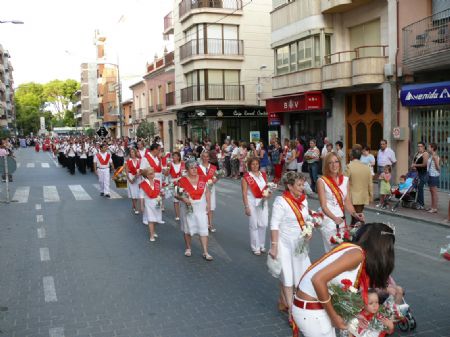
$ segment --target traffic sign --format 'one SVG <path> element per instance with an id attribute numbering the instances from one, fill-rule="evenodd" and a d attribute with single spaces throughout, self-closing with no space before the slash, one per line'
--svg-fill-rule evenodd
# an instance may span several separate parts
<path id="1" fill-rule="evenodd" d="M 15 160 L 13 157 L 8 156 L 6 157 L 6 161 L 3 159 L 5 158 L 0 157 L 0 174 L 4 174 L 6 172 L 5 170 L 5 161 L 8 166 L 8 174 L 12 174 L 16 171 L 17 167 L 17 165 Z"/>
<path id="2" fill-rule="evenodd" d="M 99 137 L 103 138 L 107 137 L 109 132 L 108 131 L 104 126 L 102 126 L 96 131 L 98 132 L 96 132 Z"/>

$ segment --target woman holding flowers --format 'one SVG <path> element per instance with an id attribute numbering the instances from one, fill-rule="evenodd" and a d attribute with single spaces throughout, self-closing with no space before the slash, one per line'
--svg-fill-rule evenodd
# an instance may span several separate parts
<path id="1" fill-rule="evenodd" d="M 258 256 L 266 251 L 265 246 L 266 229 L 268 225 L 268 204 L 267 199 L 270 198 L 271 193 L 267 186 L 267 177 L 266 173 L 260 171 L 260 160 L 254 157 L 248 159 L 247 164 L 248 172 L 245 173 L 243 178 L 241 184 L 245 213 L 249 218 L 250 243 L 253 253 Z"/>
<path id="2" fill-rule="evenodd" d="M 185 163 L 181 161 L 181 154 L 178 152 L 173 152 L 172 155 L 172 161 L 169 166 L 169 173 L 170 179 L 174 186 L 177 184 L 178 180 L 182 177 L 183 171 L 185 171 Z M 175 216 L 175 220 L 178 221 L 180 220 L 180 211 L 179 200 L 174 196 L 173 200 L 174 204 Z"/>
<path id="3" fill-rule="evenodd" d="M 210 191 L 210 208 L 208 214 L 208 229 L 212 232 L 216 232 L 216 229 L 213 224 L 213 213 L 216 207 L 216 193 L 215 184 L 218 180 L 216 176 L 216 172 L 217 168 L 216 166 L 209 163 L 209 157 L 210 159 L 209 152 L 204 151 L 201 155 L 201 163 L 197 166 L 198 175 L 203 178 L 207 182 L 207 186 Z"/>
<path id="4" fill-rule="evenodd" d="M 155 178 L 155 170 L 151 167 L 144 169 L 141 172 L 143 179 L 139 186 L 140 186 L 141 209 L 143 210 L 145 216 L 144 217 L 147 223 L 149 230 L 149 242 L 154 242 L 156 237 L 155 230 L 155 223 L 160 223 L 162 220 L 162 213 L 161 208 L 162 202 L 161 189 L 161 185 L 160 180 Z"/>
<path id="5" fill-rule="evenodd" d="M 278 259 L 282 265 L 280 278 L 282 287 L 282 291 L 279 302 L 279 309 L 283 310 L 285 305 L 291 313 L 294 288 L 307 268 L 311 264 L 308 253 L 307 245 L 312 235 L 312 226 L 309 226 L 305 223 L 309 216 L 308 203 L 305 195 L 303 191 L 305 179 L 304 176 L 296 172 L 288 172 L 282 177 L 282 182 L 285 186 L 285 190 L 282 196 L 277 196 L 273 204 L 271 222 L 271 247 L 269 253 L 274 259 Z"/>
<path id="6" fill-rule="evenodd" d="M 336 247 L 311 265 L 303 275 L 299 283 L 293 302 L 292 314 L 295 322 L 304 337 L 335 337 L 335 328 L 347 331 L 348 325 L 344 318 L 337 313 L 334 306 L 339 302 L 332 298 L 328 287 L 334 285 L 347 289 L 359 289 L 363 300 L 367 303 L 368 288 L 386 288 L 389 277 L 394 267 L 394 245 L 395 241 L 394 230 L 388 225 L 381 223 L 372 223 L 364 225 L 358 230 L 354 239 L 354 243 L 344 243 Z M 355 317 L 361 309 L 360 307 L 351 307 L 356 313 Z"/>
<path id="7" fill-rule="evenodd" d="M 349 229 L 345 221 L 345 210 L 347 210 L 353 217 L 359 221 L 364 222 L 364 214 L 356 213 L 349 196 L 349 190 L 348 177 L 343 175 L 341 161 L 335 153 L 330 153 L 325 156 L 323 167 L 323 176 L 317 180 L 317 189 L 321 210 L 324 215 L 321 231 L 325 252 L 328 252 L 335 245 L 351 239 Z"/>
<path id="8" fill-rule="evenodd" d="M 126 171 L 128 184 L 127 183 L 128 193 L 128 197 L 132 199 L 132 207 L 135 214 L 139 214 L 138 208 L 138 204 L 137 200 L 140 198 L 140 194 L 139 185 L 141 181 L 140 166 L 140 160 L 137 155 L 137 150 L 134 148 L 130 148 L 130 156 L 126 163 L 125 168 Z"/>
<path id="9" fill-rule="evenodd" d="M 184 233 L 186 247 L 184 256 L 191 257 L 191 240 L 193 235 L 199 234 L 203 252 L 203 258 L 207 261 L 212 261 L 213 257 L 208 252 L 208 215 L 210 208 L 210 192 L 207 186 L 207 181 L 198 175 L 197 163 L 192 160 L 186 162 L 187 175 L 178 180 L 176 197 L 182 202 L 180 207 L 181 223 L 181 228 Z"/>

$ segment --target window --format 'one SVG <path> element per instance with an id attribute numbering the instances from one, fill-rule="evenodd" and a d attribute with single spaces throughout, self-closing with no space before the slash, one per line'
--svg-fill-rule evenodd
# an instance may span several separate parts
<path id="1" fill-rule="evenodd" d="M 292 72 L 297 70 L 297 43 L 294 43 L 290 45 L 290 71 Z"/>
<path id="2" fill-rule="evenodd" d="M 163 98 L 162 99 L 163 91 L 161 84 L 160 86 L 159 84 L 158 89 L 157 103 L 158 105 L 162 104 Z"/>
<path id="3" fill-rule="evenodd" d="M 379 46 L 381 43 L 380 19 L 376 20 L 352 27 L 349 29 L 350 35 L 350 45 L 351 49 L 353 49 L 364 46 L 370 46 L 365 48 L 358 49 L 359 52 L 358 57 L 362 57 L 381 56 L 381 47 L 369 47 L 371 46 Z"/>
<path id="4" fill-rule="evenodd" d="M 149 97 L 148 102 L 150 107 L 153 107 L 153 89 L 150 89 L 149 92 Z"/>
<path id="5" fill-rule="evenodd" d="M 312 67 L 312 37 L 305 39 L 298 42 L 298 69 L 300 70 L 310 68 Z"/>
<path id="6" fill-rule="evenodd" d="M 289 72 L 289 46 L 286 46 L 279 48 L 276 50 L 277 74 L 283 74 Z"/>

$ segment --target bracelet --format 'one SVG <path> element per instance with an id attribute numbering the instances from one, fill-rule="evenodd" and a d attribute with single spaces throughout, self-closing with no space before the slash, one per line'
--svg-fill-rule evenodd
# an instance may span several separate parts
<path id="1" fill-rule="evenodd" d="M 273 245 L 277 245 L 279 243 L 275 242 L 270 243 Z"/>
<path id="2" fill-rule="evenodd" d="M 331 295 L 329 295 L 329 298 L 325 301 L 320 301 L 318 298 L 318 302 L 322 304 L 325 304 L 331 301 Z"/>
<path id="3" fill-rule="evenodd" d="M 246 209 L 250 207 L 247 205 L 245 205 L 244 208 L 246 208 Z"/>

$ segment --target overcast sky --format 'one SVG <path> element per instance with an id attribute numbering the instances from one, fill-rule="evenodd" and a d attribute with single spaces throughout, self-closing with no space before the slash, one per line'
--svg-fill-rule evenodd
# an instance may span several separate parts
<path id="1" fill-rule="evenodd" d="M 140 76 L 144 75 L 146 62 L 152 61 L 155 54 L 161 55 L 165 45 L 172 51 L 172 44 L 164 41 L 162 37 L 164 16 L 172 10 L 173 0 L 79 0 L 75 1 L 61 0 L 12 0 L 3 2 L 0 14 L 0 21 L 9 20 L 23 20 L 25 25 L 0 24 L 0 42 L 10 53 L 14 71 L 15 88 L 22 83 L 33 81 L 43 83 L 56 79 L 64 80 L 70 78 L 80 81 L 80 63 L 95 60 L 95 47 L 93 43 L 94 32 L 97 28 L 108 37 L 110 47 L 118 52 L 121 76 L 123 79 L 124 99 L 132 98 L 127 86 L 139 80 Z M 118 58 L 113 56 L 111 62 Z"/>

